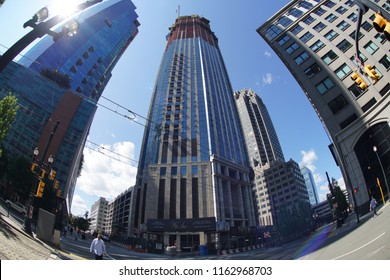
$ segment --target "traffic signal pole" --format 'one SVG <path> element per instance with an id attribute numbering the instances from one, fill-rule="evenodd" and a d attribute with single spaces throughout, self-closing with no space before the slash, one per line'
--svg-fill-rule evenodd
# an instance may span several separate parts
<path id="1" fill-rule="evenodd" d="M 386 20 L 390 21 L 390 13 L 386 10 L 378 5 L 374 2 L 370 0 L 353 0 L 353 1 L 358 7 L 358 16 L 356 29 L 355 34 L 356 57 L 359 61 L 359 66 L 362 71 L 364 71 L 364 63 L 360 56 L 359 43 L 359 36 L 363 15 L 365 13 L 370 9 L 382 15 Z"/>

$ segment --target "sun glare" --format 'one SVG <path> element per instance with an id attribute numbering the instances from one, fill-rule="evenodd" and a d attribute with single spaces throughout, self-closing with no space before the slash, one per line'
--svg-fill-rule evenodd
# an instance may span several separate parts
<path id="1" fill-rule="evenodd" d="M 67 1 L 61 0 L 53 0 L 48 6 L 50 16 L 60 15 L 64 17 L 68 17 L 72 15 L 75 11 L 76 5 L 80 3 L 80 0 L 65 0 Z"/>

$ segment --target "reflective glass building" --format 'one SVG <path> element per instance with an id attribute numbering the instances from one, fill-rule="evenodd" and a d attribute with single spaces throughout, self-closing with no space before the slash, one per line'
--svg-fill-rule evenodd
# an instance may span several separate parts
<path id="1" fill-rule="evenodd" d="M 247 159 L 230 82 L 218 44 L 218 39 L 211 30 L 208 19 L 195 15 L 179 17 L 171 27 L 153 93 L 148 116 L 149 122 L 145 131 L 141 152 L 132 210 L 132 231 L 154 233 L 166 244 L 183 247 L 210 242 L 216 242 L 216 233 L 231 229 L 246 228 L 255 225 L 255 219 Z M 176 223 L 182 224 L 178 230 Z"/>
<path id="2" fill-rule="evenodd" d="M 111 72 L 123 53 L 138 33 L 138 23 L 134 5 L 131 0 L 108 0 L 95 5 L 74 16 L 79 23 L 79 29 L 76 35 L 69 37 L 64 36 L 55 41 L 49 36 L 44 37 L 31 47 L 19 64 L 11 63 L 0 75 L 2 83 L 1 93 L 5 96 L 9 91 L 16 95 L 23 106 L 18 114 L 16 124 L 3 144 L 14 155 L 21 155 L 31 159 L 34 148 L 38 147 L 41 152 L 45 150 L 49 136 L 56 122 L 59 122 L 58 128 L 48 149 L 47 155 L 51 154 L 55 160 L 52 166 L 57 172 L 57 178 L 63 196 L 68 202 L 68 206 L 70 210 L 84 146 L 97 106 L 97 102 L 111 76 Z"/>
<path id="3" fill-rule="evenodd" d="M 46 36 L 27 52 L 25 56 L 20 59 L 20 63 L 32 70 L 42 73 L 49 70 L 58 72 L 63 75 L 67 75 L 70 80 L 70 88 L 79 93 L 96 101 L 100 96 L 111 76 L 111 72 L 124 51 L 138 33 L 139 22 L 137 20 L 138 15 L 134 12 L 136 8 L 131 0 L 109 0 L 95 5 L 81 12 L 73 17 L 79 24 L 79 28 L 75 36 L 62 36 L 55 43 L 52 37 Z M 60 32 L 63 24 L 59 24 L 56 32 Z"/>

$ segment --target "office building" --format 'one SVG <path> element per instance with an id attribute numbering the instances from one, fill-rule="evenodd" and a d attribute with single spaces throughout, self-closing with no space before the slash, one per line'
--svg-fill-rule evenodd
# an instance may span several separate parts
<path id="1" fill-rule="evenodd" d="M 354 195 L 355 205 L 361 214 L 368 211 L 369 193 L 380 198 L 380 192 L 376 182 L 376 177 L 380 180 L 384 194 L 388 196 L 386 184 L 389 180 L 390 170 L 390 131 L 389 127 L 390 111 L 390 74 L 389 43 L 385 36 L 373 27 L 374 11 L 370 9 L 362 15 L 357 45 L 355 41 L 355 34 L 360 18 L 354 1 L 350 0 L 339 1 L 317 0 L 291 1 L 256 30 L 275 52 L 298 82 L 324 126 L 332 142 L 330 148 L 341 170 L 347 189 Z M 389 10 L 388 0 L 370 1 L 384 9 Z M 369 68 L 375 70 L 375 76 L 371 78 L 372 72 Z"/>
<path id="2" fill-rule="evenodd" d="M 306 187 L 308 193 L 311 206 L 315 206 L 316 205 L 320 202 L 319 200 L 318 193 L 313 175 L 313 174 L 310 169 L 305 166 L 301 166 L 301 172 L 304 178 Z"/>
<path id="3" fill-rule="evenodd" d="M 89 217 L 91 221 L 90 227 L 89 227 L 92 232 L 97 232 L 106 234 L 110 231 L 111 227 L 109 221 L 108 223 L 109 214 L 108 216 L 109 208 L 109 203 L 105 198 L 101 197 L 100 196 L 99 200 L 94 203 L 91 207 L 90 215 Z"/>
<path id="4" fill-rule="evenodd" d="M 229 232 L 238 235 L 245 235 L 256 224 L 253 205 L 252 190 L 246 153 L 243 141 L 232 89 L 216 36 L 212 31 L 208 20 L 198 15 L 178 17 L 171 27 L 155 85 L 148 115 L 149 122 L 145 130 L 132 202 L 132 225 L 131 232 L 150 239 L 160 239 L 164 244 L 181 248 L 202 244 L 222 243 L 221 238 Z"/>
<path id="5" fill-rule="evenodd" d="M 308 196 L 304 180 L 297 163 L 291 159 L 287 162 L 285 162 L 281 146 L 274 127 L 271 118 L 265 105 L 261 99 L 253 90 L 244 89 L 234 93 L 236 103 L 242 128 L 250 165 L 254 171 L 253 181 L 254 185 L 253 190 L 257 212 L 258 225 L 262 227 L 270 227 L 281 236 L 287 237 L 297 233 L 307 231 L 310 227 L 311 214 Z M 309 222 L 307 223 L 302 223 L 300 227 L 295 228 L 289 232 L 283 229 L 284 225 L 287 225 L 286 220 L 301 219 Z M 292 218 L 288 213 L 292 214 Z"/>
<path id="6" fill-rule="evenodd" d="M 38 147 L 41 153 L 45 150 L 50 134 L 58 120 L 59 124 L 47 153 L 55 158 L 51 167 L 56 170 L 62 197 L 67 201 L 68 210 L 71 205 L 81 162 L 83 150 L 99 99 L 111 76 L 111 72 L 123 53 L 138 33 L 138 22 L 134 4 L 129 0 L 112 0 L 99 3 L 73 16 L 79 21 L 79 28 L 77 34 L 71 37 L 64 36 L 55 41 L 49 36 L 45 36 L 34 45 L 30 49 L 19 62 L 28 69 L 22 69 L 21 65 L 10 64 L 0 75 L 3 83 L 2 94 L 6 94 L 10 91 L 16 94 L 20 102 L 24 102 L 25 108 L 18 113 L 16 122 L 4 144 L 13 156 L 23 156 L 31 159 L 34 148 Z"/>

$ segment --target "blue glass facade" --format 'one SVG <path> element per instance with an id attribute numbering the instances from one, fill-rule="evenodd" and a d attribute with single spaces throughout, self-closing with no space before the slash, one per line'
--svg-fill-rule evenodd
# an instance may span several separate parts
<path id="1" fill-rule="evenodd" d="M 11 63 L 7 68 L 0 76 L 0 99 L 11 93 L 17 97 L 19 108 L 16 119 L 11 128 L 5 140 L 1 143 L 9 155 L 13 157 L 24 157 L 31 161 L 35 147 L 39 147 L 41 156 L 49 136 L 44 134 L 45 127 L 52 128 L 58 119 L 53 119 L 53 113 L 58 109 L 63 112 L 69 110 L 68 105 L 62 101 L 66 92 L 63 88 L 49 80 L 36 74 L 16 63 Z M 60 182 L 59 187 L 64 197 L 69 199 L 68 203 L 71 205 L 71 198 L 73 195 L 75 180 L 77 176 L 81 154 L 89 128 L 96 110 L 96 105 L 88 101 L 81 98 L 74 93 L 67 93 L 80 101 L 79 106 L 73 106 L 75 111 L 73 115 L 69 116 L 70 122 L 62 120 L 58 128 L 58 132 L 53 139 L 53 146 L 51 146 L 47 155 L 52 154 L 54 158 L 54 162 L 52 166 L 57 172 L 56 180 Z M 65 135 L 58 140 L 57 137 L 62 130 Z M 40 144 L 41 138 L 43 141 L 41 146 Z"/>
<path id="2" fill-rule="evenodd" d="M 71 89 L 87 97 L 97 100 L 100 96 L 111 76 L 111 71 L 122 54 L 138 33 L 138 28 L 139 24 L 137 20 L 138 15 L 134 12 L 136 8 L 131 0 L 111 0 L 95 5 L 75 16 L 79 24 L 79 28 L 76 35 L 71 37 L 67 36 L 62 36 L 55 43 L 52 37 L 46 36 L 41 40 L 30 50 L 26 53 L 25 57 L 20 59 L 20 63 L 29 68 L 39 73 L 46 68 L 57 71 L 62 74 L 69 76 Z M 60 24 L 56 31 L 59 32 L 62 25 Z"/>
<path id="3" fill-rule="evenodd" d="M 57 120 L 61 122 L 55 135 L 62 137 L 53 141 L 54 148 L 48 149 L 55 159 L 53 167 L 56 171 L 63 197 L 67 199 L 70 210 L 76 183 L 83 149 L 96 109 L 96 104 L 111 76 L 111 72 L 123 53 L 138 33 L 138 23 L 134 5 L 131 0 L 112 0 L 101 2 L 74 16 L 79 23 L 79 29 L 76 35 L 70 37 L 64 36 L 55 41 L 49 36 L 45 36 L 34 45 L 19 62 L 27 68 L 11 63 L 1 74 L 1 95 L 6 95 L 10 91 L 17 96 L 22 107 L 17 120 L 4 144 L 6 149 L 11 153 L 30 157 L 35 147 L 41 145 L 45 146 L 45 133 L 49 133 Z M 47 79 L 43 72 L 48 70 L 53 73 L 58 72 L 61 77 L 69 77 L 70 85 L 58 85 Z M 59 26 L 56 31 L 61 31 Z"/>
<path id="4" fill-rule="evenodd" d="M 132 206 L 132 225 L 129 234 L 134 234 L 134 228 L 153 227 L 151 220 L 158 219 L 162 224 L 166 220 L 194 220 L 210 218 L 227 227 L 247 227 L 255 224 L 255 219 L 247 158 L 232 89 L 218 44 L 218 39 L 211 30 L 208 19 L 196 15 L 179 17 L 171 28 L 156 81 L 148 114 L 149 122 L 145 130 Z M 186 242 L 185 238 L 162 232 L 162 242 L 169 245 L 173 239 Z M 203 235 L 198 232 L 194 240 L 216 242 L 212 237 Z"/>

